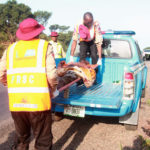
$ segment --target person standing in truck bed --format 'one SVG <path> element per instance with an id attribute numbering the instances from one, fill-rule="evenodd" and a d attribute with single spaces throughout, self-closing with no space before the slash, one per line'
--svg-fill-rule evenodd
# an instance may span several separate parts
<path id="1" fill-rule="evenodd" d="M 80 42 L 80 61 L 86 60 L 87 54 L 88 49 L 90 49 L 90 53 L 92 60 L 92 64 L 95 64 L 102 65 L 102 61 L 101 57 L 102 49 L 101 47 L 102 43 L 103 40 L 99 23 L 96 20 L 95 22 L 92 13 L 88 12 L 86 12 L 83 17 L 83 21 L 80 24 L 76 25 L 74 30 L 73 37 L 73 41 L 72 45 L 71 52 L 70 62 L 74 62 L 74 58 L 73 58 L 77 43 L 78 39 Z M 98 52 L 98 57 L 97 55 Z"/>

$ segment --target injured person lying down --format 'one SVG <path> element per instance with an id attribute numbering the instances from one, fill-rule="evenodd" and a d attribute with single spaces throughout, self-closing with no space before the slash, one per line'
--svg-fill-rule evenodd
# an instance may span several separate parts
<path id="1" fill-rule="evenodd" d="M 82 79 L 84 84 L 87 88 L 93 85 L 95 81 L 96 77 L 96 73 L 94 69 L 95 69 L 97 65 L 92 65 L 88 63 L 90 62 L 85 61 L 74 63 L 73 62 L 66 64 L 66 62 L 65 61 L 61 61 L 58 66 L 58 71 L 59 81 L 58 88 L 60 88 L 73 81 L 77 79 L 77 78 L 81 78 Z"/>

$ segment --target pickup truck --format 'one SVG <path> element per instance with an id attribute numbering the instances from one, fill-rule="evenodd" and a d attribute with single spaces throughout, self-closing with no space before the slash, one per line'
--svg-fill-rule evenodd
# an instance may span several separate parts
<path id="1" fill-rule="evenodd" d="M 143 60 L 142 54 L 138 44 L 134 38 L 135 32 L 133 31 L 110 31 L 106 32 L 103 32 L 102 57 L 102 66 L 99 65 L 96 80 L 97 84 L 94 84 L 91 88 L 86 88 L 84 85 L 78 86 L 76 84 L 72 85 L 69 89 L 69 93 L 68 97 L 64 97 L 65 92 L 61 92 L 59 96 L 52 100 L 52 110 L 55 112 L 62 112 L 66 115 L 78 117 L 84 117 L 85 115 L 98 116 L 119 117 L 119 123 L 123 123 L 127 129 L 136 129 L 138 125 L 138 120 L 139 112 L 141 97 L 144 96 L 147 74 L 147 68 Z M 66 62 L 69 62 L 71 49 L 72 41 L 71 41 L 67 51 Z M 78 45 L 75 52 L 74 61 L 77 62 L 79 61 L 79 45 Z M 56 59 L 56 66 L 62 59 Z M 91 62 L 91 58 L 87 56 L 87 61 Z"/>

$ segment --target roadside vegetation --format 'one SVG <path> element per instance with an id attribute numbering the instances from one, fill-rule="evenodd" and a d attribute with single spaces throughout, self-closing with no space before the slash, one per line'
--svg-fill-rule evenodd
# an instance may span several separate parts
<path id="1" fill-rule="evenodd" d="M 20 22 L 28 17 L 36 19 L 40 24 L 42 24 L 47 27 L 48 25 L 51 32 L 53 31 L 57 31 L 59 34 L 60 35 L 58 39 L 63 46 L 63 47 L 66 52 L 68 45 L 69 41 L 70 42 L 72 35 L 72 31 L 69 31 L 69 26 L 55 24 L 53 25 L 49 25 L 48 22 L 52 15 L 52 12 L 48 12 L 43 10 L 39 10 L 35 12 L 32 12 L 31 8 L 28 6 L 22 3 L 19 3 L 15 0 L 8 0 L 6 3 L 2 4 L 0 4 L 0 44 L 0 57 L 1 57 L 3 52 L 8 46 L 9 45 L 14 42 L 17 41 L 16 35 L 15 34 Z M 50 40 L 50 37 L 44 33 L 42 33 L 40 37 L 46 40 Z"/>
<path id="2" fill-rule="evenodd" d="M 147 102 L 148 106 L 150 106 L 150 98 Z"/>
<path id="3" fill-rule="evenodd" d="M 139 135 L 138 138 L 141 145 L 141 147 L 142 149 L 140 150 L 150 150 L 150 139 L 145 139 L 143 136 Z"/>
<path id="4" fill-rule="evenodd" d="M 137 136 L 138 137 L 134 140 L 133 144 L 134 143 L 132 147 L 128 147 L 128 146 L 123 147 L 121 143 L 120 146 L 120 150 L 150 150 L 150 139 L 146 139 L 141 135 Z"/>

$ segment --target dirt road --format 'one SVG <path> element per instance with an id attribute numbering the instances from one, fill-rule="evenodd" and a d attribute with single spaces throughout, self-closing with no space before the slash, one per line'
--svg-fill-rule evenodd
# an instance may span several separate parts
<path id="1" fill-rule="evenodd" d="M 54 138 L 53 141 L 54 145 L 53 146 L 53 150 L 109 150 L 121 150 L 121 146 L 123 150 L 142 150 L 142 147 L 141 138 L 138 136 L 141 135 L 145 138 L 150 138 L 150 106 L 148 106 L 147 102 L 150 98 L 150 85 L 149 87 L 150 79 L 150 71 L 148 70 L 147 86 L 146 91 L 146 95 L 145 99 L 142 99 L 142 102 L 140 110 L 139 125 L 137 130 L 135 131 L 127 131 L 124 127 L 124 126 L 118 123 L 118 118 L 94 117 L 87 116 L 87 117 L 83 119 L 77 118 L 66 118 L 59 122 L 54 122 L 53 125 L 53 130 L 52 128 Z M 0 143 L 0 150 L 9 150 L 13 140 L 14 136 L 14 127 L 10 120 L 9 120 L 5 129 L 4 128 L 0 130 Z M 34 139 L 31 143 L 30 150 L 34 149 L 33 147 L 34 141 Z M 5 110 L 0 111 L 0 115 L 4 115 Z M 149 69 L 150 67 L 150 62 L 146 62 L 146 63 Z M 3 118 L 7 117 L 7 115 L 3 117 Z M 7 108 L 2 108 L 5 109 Z"/>

